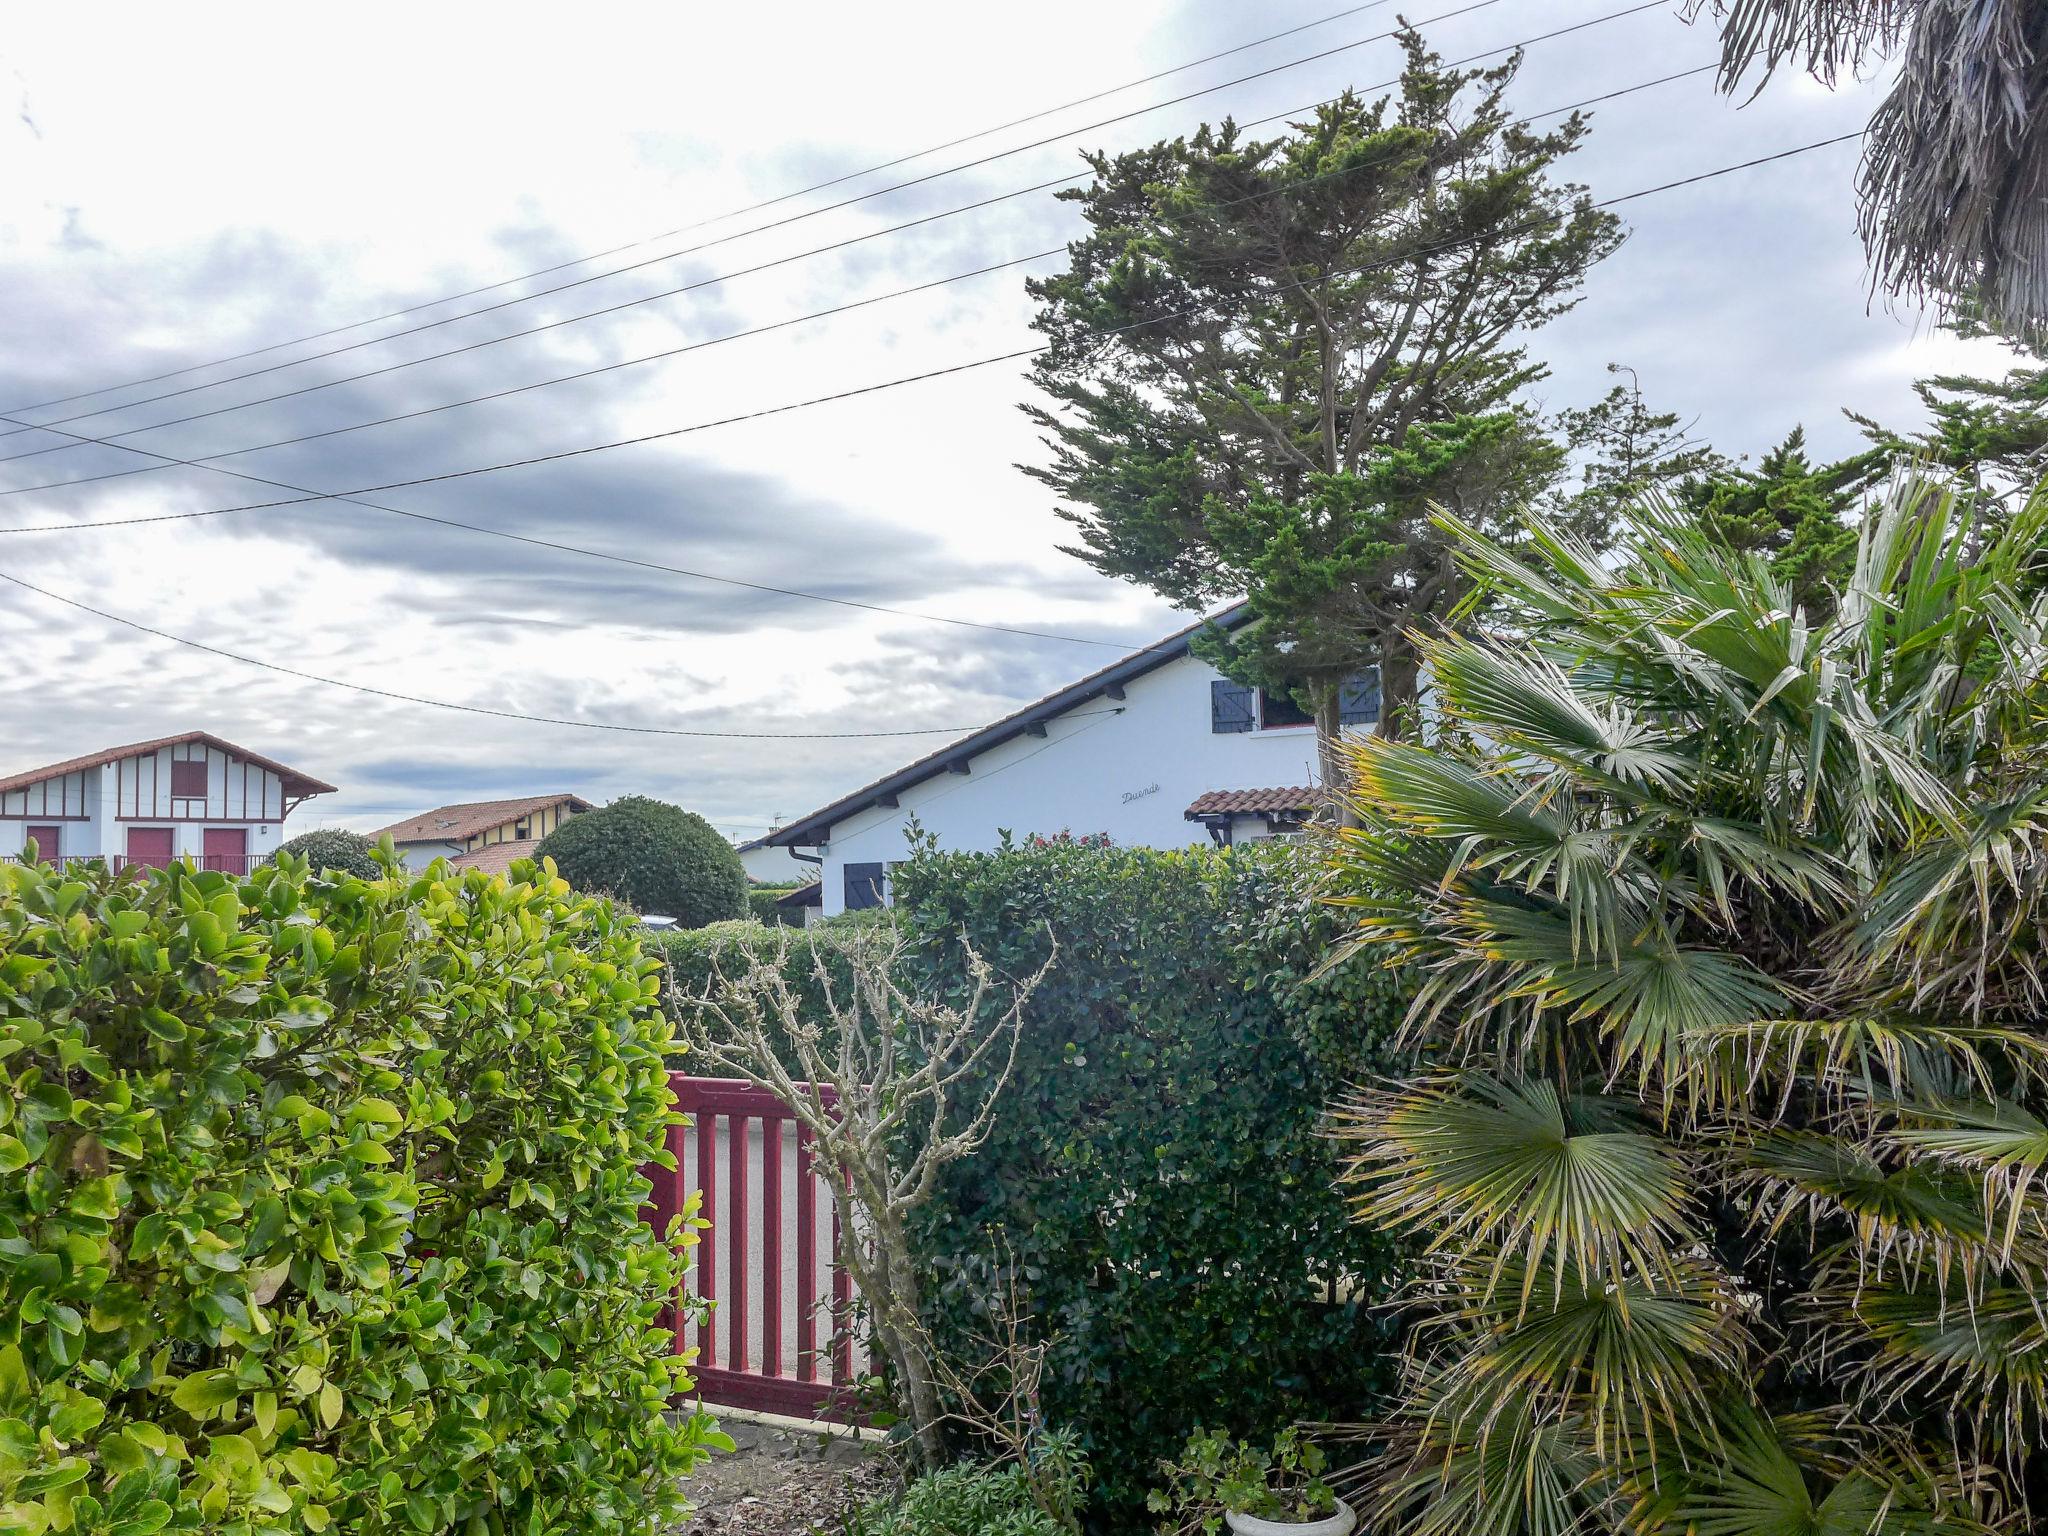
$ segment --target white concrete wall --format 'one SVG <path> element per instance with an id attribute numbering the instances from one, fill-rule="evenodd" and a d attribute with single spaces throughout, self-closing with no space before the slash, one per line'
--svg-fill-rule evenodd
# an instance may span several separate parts
<path id="1" fill-rule="evenodd" d="M 786 849 L 778 847 L 756 847 L 740 851 L 741 863 L 750 880 L 774 884 L 801 882 L 815 875 L 817 866 L 799 861 Z"/>
<path id="2" fill-rule="evenodd" d="M 404 866 L 411 871 L 423 871 L 437 858 L 454 858 L 465 850 L 460 842 L 443 842 L 439 843 L 409 843 L 399 846 L 398 850 Z"/>
<path id="3" fill-rule="evenodd" d="M 1107 832 L 1117 845 L 1180 847 L 1208 841 L 1205 828 L 1184 818 L 1187 806 L 1206 791 L 1313 784 L 1317 777 L 1313 726 L 1234 733 L 1211 732 L 1210 683 L 1221 675 L 1206 663 L 1186 655 L 1128 684 L 1121 714 L 1107 715 L 1119 701 L 1097 698 L 1048 723 L 1046 737 L 1021 736 L 973 759 L 969 775 L 942 774 L 902 792 L 897 809 L 873 808 L 850 814 L 832 827 L 824 865 L 824 912 L 843 911 L 846 863 L 901 861 L 907 854 L 905 833 L 912 816 L 948 850 L 985 851 L 996 847 L 1003 828 L 1018 835 Z"/>

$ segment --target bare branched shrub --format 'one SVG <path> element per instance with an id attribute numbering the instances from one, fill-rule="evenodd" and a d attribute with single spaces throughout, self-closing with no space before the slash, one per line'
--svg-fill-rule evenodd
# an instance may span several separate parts
<path id="1" fill-rule="evenodd" d="M 942 1464 L 944 1408 L 931 1340 L 921 1321 L 919 1285 L 906 1225 L 909 1214 L 931 1197 L 941 1170 L 973 1152 L 986 1138 L 1014 1066 L 1024 1006 L 1053 961 L 1026 979 L 1000 979 L 980 955 L 968 949 L 969 994 L 956 1004 L 914 995 L 898 984 L 905 940 L 893 929 L 850 930 L 840 954 L 847 972 L 836 980 L 818 946 L 811 946 L 811 989 L 800 988 L 788 974 L 789 938 L 747 953 L 744 970 L 729 974 L 718 965 L 701 995 L 676 1000 L 692 1048 L 711 1070 L 737 1077 L 778 1096 L 812 1138 L 813 1156 L 826 1172 L 845 1235 L 843 1261 L 869 1307 L 874 1336 L 901 1393 L 917 1462 L 928 1469 Z"/>

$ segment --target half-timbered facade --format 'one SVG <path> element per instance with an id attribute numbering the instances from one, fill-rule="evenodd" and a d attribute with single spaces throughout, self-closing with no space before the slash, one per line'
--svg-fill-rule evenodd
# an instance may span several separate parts
<path id="1" fill-rule="evenodd" d="M 276 853 L 288 815 L 308 797 L 334 791 L 334 786 L 206 732 L 193 732 L 114 748 L 0 777 L 0 858 L 20 858 L 32 840 L 41 859 L 103 859 L 115 864 L 165 865 L 177 857 L 227 872 L 242 873 Z"/>

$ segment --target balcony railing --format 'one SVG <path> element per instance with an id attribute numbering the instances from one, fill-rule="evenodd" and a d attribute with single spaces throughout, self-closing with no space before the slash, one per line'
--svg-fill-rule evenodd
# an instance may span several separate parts
<path id="1" fill-rule="evenodd" d="M 71 866 L 97 864 L 116 871 L 163 868 L 174 862 L 193 869 L 244 876 L 274 859 L 274 853 L 228 855 L 224 854 L 179 853 L 163 857 L 137 856 L 122 854 L 61 855 L 57 858 L 39 858 L 37 862 Z M 29 862 L 24 854 L 0 855 L 0 862 L 17 864 Z"/>

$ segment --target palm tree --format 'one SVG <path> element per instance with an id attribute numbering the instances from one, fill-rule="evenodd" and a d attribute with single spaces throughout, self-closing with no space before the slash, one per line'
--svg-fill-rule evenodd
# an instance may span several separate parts
<path id="1" fill-rule="evenodd" d="M 1809 622 L 1757 557 L 1730 551 L 1665 509 L 1643 508 L 1605 562 L 1533 517 L 1513 551 L 1447 519 L 1466 568 L 1492 600 L 1487 632 L 1425 641 L 1436 719 L 1426 741 L 1363 739 L 1349 747 L 1358 826 L 1330 834 L 1331 892 L 1358 922 L 1349 944 L 1422 978 L 1406 1028 L 1428 1069 L 1410 1081 L 1360 1090 L 1338 1113 L 1364 1217 L 1412 1237 L 1423 1258 L 1403 1401 L 1380 1426 L 1368 1500 L 1382 1527 L 1437 1536 L 1610 1532 L 1734 1536 L 1973 1532 L 2008 1524 L 2042 1469 L 2048 1368 L 2048 600 L 2019 596 L 2048 534 L 2048 492 L 1986 544 L 1950 493 L 1909 478 L 1867 520 L 1853 577 L 1825 622 Z"/>
<path id="2" fill-rule="evenodd" d="M 1828 83 L 1886 53 L 1899 55 L 1899 77 L 1873 119 L 1861 179 L 1861 229 L 1880 281 L 1893 291 L 1942 301 L 1973 294 L 1999 329 L 2038 341 L 2048 333 L 2048 7 L 2036 0 L 1688 0 L 1693 13 L 1710 7 L 1723 26 L 1722 86 L 1732 91 L 1753 63 L 1767 75 L 1790 60 Z"/>

